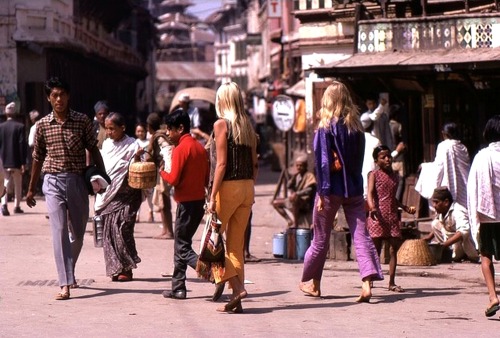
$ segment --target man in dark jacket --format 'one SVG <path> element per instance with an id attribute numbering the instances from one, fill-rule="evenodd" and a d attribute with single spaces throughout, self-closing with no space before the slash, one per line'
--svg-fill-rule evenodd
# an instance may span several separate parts
<path id="1" fill-rule="evenodd" d="M 16 106 L 13 101 L 5 107 L 6 121 L 0 124 L 0 156 L 3 162 L 5 173 L 4 184 L 7 188 L 12 181 L 14 185 L 14 213 L 24 213 L 20 207 L 20 203 L 22 198 L 22 177 L 24 173 L 27 155 L 27 144 L 25 136 L 25 126 L 21 123 L 14 120 L 16 112 Z M 3 216 L 9 216 L 10 214 L 7 206 L 8 198 L 6 193 L 1 200 L 2 205 L 1 210 Z"/>

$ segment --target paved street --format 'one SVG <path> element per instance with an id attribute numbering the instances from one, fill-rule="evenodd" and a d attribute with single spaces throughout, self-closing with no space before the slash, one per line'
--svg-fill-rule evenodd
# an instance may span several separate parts
<path id="1" fill-rule="evenodd" d="M 498 314 L 489 320 L 483 315 L 488 299 L 479 265 L 467 263 L 438 265 L 429 267 L 398 267 L 397 283 L 406 289 L 406 293 L 393 293 L 386 290 L 387 280 L 375 283 L 374 296 L 370 304 L 358 304 L 354 302 L 360 291 L 360 282 L 356 263 L 349 261 L 327 261 L 322 282 L 322 299 L 304 296 L 297 287 L 302 272 L 302 262 L 274 258 L 272 254 L 272 236 L 286 225 L 269 204 L 279 175 L 265 167 L 261 169 L 254 212 L 251 251 L 263 261 L 246 265 L 247 290 L 250 295 L 243 302 L 244 314 L 227 314 L 214 311 L 221 304 L 210 301 L 214 286 L 197 278 L 193 270 L 188 271 L 188 300 L 175 300 L 162 298 L 162 291 L 170 288 L 170 279 L 162 277 L 160 273 L 172 270 L 173 241 L 152 239 L 159 231 L 159 223 L 139 223 L 136 227 L 136 242 L 142 262 L 134 273 L 134 281 L 125 283 L 111 282 L 105 273 L 102 250 L 94 247 L 89 222 L 84 246 L 76 271 L 81 288 L 71 290 L 71 300 L 55 302 L 54 297 L 58 290 L 48 222 L 45 217 L 45 204 L 41 198 L 34 209 L 29 209 L 23 201 L 24 214 L 0 218 L 0 337 L 160 337 L 164 336 L 183 337 L 301 337 L 435 337 L 441 335 L 461 337 L 493 337 L 499 330 Z M 194 248 L 198 248 L 201 231 L 195 237 Z"/>

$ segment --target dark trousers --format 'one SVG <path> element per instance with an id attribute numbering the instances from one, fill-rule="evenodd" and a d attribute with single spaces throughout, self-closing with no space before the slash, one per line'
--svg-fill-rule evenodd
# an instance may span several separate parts
<path id="1" fill-rule="evenodd" d="M 180 202 L 177 204 L 176 219 L 176 223 L 174 233 L 174 270 L 172 278 L 172 291 L 174 292 L 186 289 L 185 283 L 187 266 L 191 266 L 194 270 L 196 267 L 198 256 L 192 248 L 192 238 L 196 232 L 204 214 L 204 206 L 205 200 L 200 200 L 198 201 Z"/>

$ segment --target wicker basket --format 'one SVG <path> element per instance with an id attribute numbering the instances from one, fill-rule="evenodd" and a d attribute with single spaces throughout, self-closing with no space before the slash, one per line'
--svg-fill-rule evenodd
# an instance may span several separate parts
<path id="1" fill-rule="evenodd" d="M 150 189 L 155 187 L 157 182 L 157 173 L 158 171 L 154 162 L 134 162 L 129 165 L 128 182 L 129 186 L 136 189 Z"/>
<path id="2" fill-rule="evenodd" d="M 435 259 L 430 250 L 426 241 L 422 239 L 409 239 L 404 242 L 401 246 L 397 253 L 397 261 L 398 265 L 417 266 L 426 266 L 435 265 L 436 263 Z"/>

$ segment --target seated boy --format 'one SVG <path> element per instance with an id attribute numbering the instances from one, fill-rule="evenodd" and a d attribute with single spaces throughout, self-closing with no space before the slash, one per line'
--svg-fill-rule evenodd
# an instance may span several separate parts
<path id="1" fill-rule="evenodd" d="M 479 262 L 479 256 L 471 237 L 470 227 L 468 218 L 467 209 L 454 201 L 451 194 L 447 187 L 439 187 L 434 190 L 431 200 L 432 204 L 436 211 L 436 217 L 432 223 L 432 232 L 425 239 L 429 241 L 433 239 L 444 247 L 452 247 L 452 257 L 453 261 L 460 261 L 463 259 L 467 259 L 473 262 Z"/>

